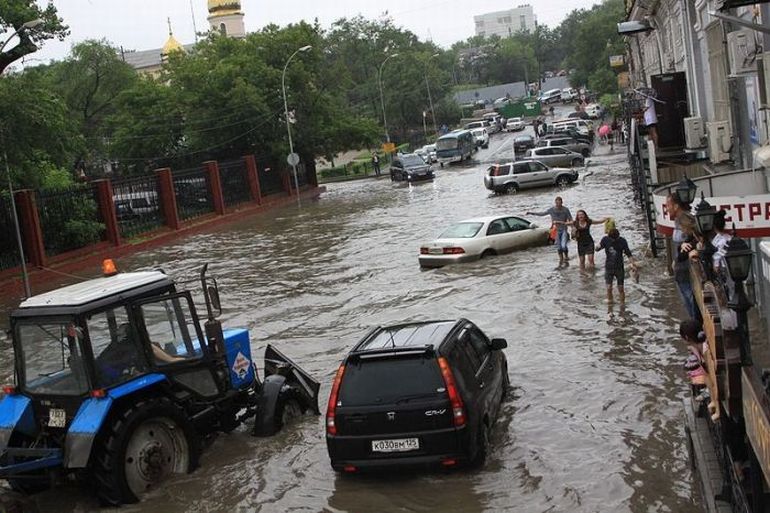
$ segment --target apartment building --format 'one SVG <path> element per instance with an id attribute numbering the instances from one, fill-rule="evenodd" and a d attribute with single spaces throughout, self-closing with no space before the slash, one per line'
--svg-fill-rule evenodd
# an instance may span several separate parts
<path id="1" fill-rule="evenodd" d="M 504 38 L 512 35 L 518 32 L 531 32 L 535 30 L 536 24 L 536 19 L 532 6 L 525 4 L 512 9 L 482 14 L 474 17 L 476 35 L 487 37 L 494 35 Z"/>

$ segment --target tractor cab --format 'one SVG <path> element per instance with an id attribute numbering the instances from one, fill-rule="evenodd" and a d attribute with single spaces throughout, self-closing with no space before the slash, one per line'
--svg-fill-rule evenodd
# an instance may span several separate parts
<path id="1" fill-rule="evenodd" d="M 211 433 L 230 431 L 249 418 L 255 417 L 254 434 L 270 435 L 287 421 L 286 412 L 318 412 L 317 396 L 319 384 L 275 348 L 267 346 L 265 357 L 265 381 L 260 381 L 252 357 L 247 329 L 223 329 L 216 318 L 220 309 L 217 282 L 205 276 L 205 265 L 200 276 L 208 319 L 202 327 L 190 290 L 178 291 L 173 280 L 161 271 L 118 273 L 108 263 L 106 276 L 65 287 L 24 300 L 10 316 L 15 360 L 15 385 L 6 387 L 0 407 L 0 478 L 6 478 L 14 488 L 31 492 L 71 469 L 93 471 L 98 495 L 107 504 L 133 502 L 168 475 L 190 471 L 196 466 L 200 440 Z"/>

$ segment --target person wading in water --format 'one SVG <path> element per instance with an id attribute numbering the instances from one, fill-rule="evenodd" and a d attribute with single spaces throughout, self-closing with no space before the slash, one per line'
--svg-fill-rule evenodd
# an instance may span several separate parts
<path id="1" fill-rule="evenodd" d="M 568 208 L 563 206 L 563 199 L 558 195 L 555 199 L 555 205 L 544 212 L 526 212 L 527 215 L 543 216 L 550 215 L 552 223 L 557 227 L 557 234 L 555 243 L 559 256 L 559 268 L 569 266 L 568 248 L 569 236 L 567 227 L 568 223 L 574 221 Z"/>
<path id="2" fill-rule="evenodd" d="M 577 248 L 581 270 L 586 269 L 585 262 L 587 256 L 588 260 L 588 270 L 593 270 L 595 267 L 594 257 L 595 251 L 594 247 L 595 243 L 590 231 L 592 224 L 603 224 L 612 218 L 606 217 L 599 220 L 594 220 L 588 217 L 586 211 L 581 209 L 577 211 L 575 220 L 567 223 L 574 227 L 573 237 L 577 242 Z"/>

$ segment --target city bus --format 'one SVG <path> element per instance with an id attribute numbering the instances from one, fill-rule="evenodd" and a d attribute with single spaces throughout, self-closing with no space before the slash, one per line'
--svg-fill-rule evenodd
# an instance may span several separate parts
<path id="1" fill-rule="evenodd" d="M 470 158 L 475 149 L 475 140 L 473 134 L 468 130 L 458 130 L 440 137 L 436 142 L 436 157 L 442 168 L 445 163 L 459 162 Z"/>

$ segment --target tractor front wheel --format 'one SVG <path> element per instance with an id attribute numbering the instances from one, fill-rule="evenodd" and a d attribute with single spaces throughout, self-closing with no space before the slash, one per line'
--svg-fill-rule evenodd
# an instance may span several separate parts
<path id="1" fill-rule="evenodd" d="M 92 469 L 97 487 L 97 495 L 104 504 L 115 505 L 138 502 L 142 495 L 155 488 L 173 474 L 187 473 L 197 467 L 200 439 L 192 424 L 183 411 L 167 398 L 157 398 L 140 402 L 119 412 L 114 416 L 95 446 Z"/>

